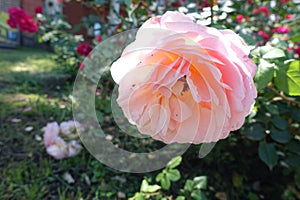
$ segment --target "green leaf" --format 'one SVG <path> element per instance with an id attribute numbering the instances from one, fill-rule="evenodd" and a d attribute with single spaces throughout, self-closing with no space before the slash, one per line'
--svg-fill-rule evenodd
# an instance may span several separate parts
<path id="1" fill-rule="evenodd" d="M 148 186 L 149 185 L 147 181 L 145 180 L 143 180 L 141 186 L 140 190 L 141 192 L 145 190 Z"/>
<path id="2" fill-rule="evenodd" d="M 243 177 L 237 173 L 233 173 L 232 178 L 232 182 L 234 186 L 235 187 L 239 188 L 243 186 Z"/>
<path id="3" fill-rule="evenodd" d="M 260 198 L 254 193 L 250 192 L 247 197 L 249 200 L 259 200 Z"/>
<path id="4" fill-rule="evenodd" d="M 264 105 L 266 106 L 264 107 L 268 110 L 267 111 L 274 115 L 278 115 L 279 114 L 279 110 L 278 106 L 273 104 L 268 103 Z"/>
<path id="5" fill-rule="evenodd" d="M 143 192 L 148 193 L 152 193 L 157 191 L 161 189 L 162 188 L 158 185 L 149 185 L 147 181 L 145 180 L 142 181 L 142 182 L 140 191 Z"/>
<path id="6" fill-rule="evenodd" d="M 295 167 L 295 168 L 300 166 L 300 156 L 298 155 L 290 155 L 289 157 L 288 155 L 287 161 L 291 166 Z"/>
<path id="7" fill-rule="evenodd" d="M 300 34 L 298 34 L 294 36 L 289 39 L 293 42 L 299 42 L 300 40 Z"/>
<path id="8" fill-rule="evenodd" d="M 180 172 L 176 169 L 172 169 L 168 171 L 166 175 L 171 181 L 178 181 L 179 180 L 181 176 L 180 177 Z"/>
<path id="9" fill-rule="evenodd" d="M 277 115 L 276 115 L 272 117 L 271 120 L 271 121 L 274 125 L 276 127 L 279 129 L 284 130 L 288 128 L 288 122 L 284 119 Z"/>
<path id="10" fill-rule="evenodd" d="M 277 142 L 281 143 L 285 143 L 289 142 L 292 138 L 292 136 L 288 130 L 279 130 L 277 129 L 272 127 L 270 130 L 271 134 L 270 133 L 271 138 Z"/>
<path id="11" fill-rule="evenodd" d="M 288 150 L 295 153 L 300 154 L 300 143 L 296 141 L 292 141 L 288 144 L 287 145 Z"/>
<path id="12" fill-rule="evenodd" d="M 177 196 L 175 200 L 185 200 L 185 197 L 183 196 Z"/>
<path id="13" fill-rule="evenodd" d="M 256 45 L 256 41 L 253 39 L 254 38 L 250 36 L 241 32 L 240 31 L 239 36 L 242 37 L 246 44 L 250 46 L 255 46 Z"/>
<path id="14" fill-rule="evenodd" d="M 175 157 L 171 160 L 168 162 L 167 167 L 172 169 L 178 166 L 178 164 L 179 166 L 182 160 L 182 157 L 180 156 L 176 156 L 178 157 Z"/>
<path id="15" fill-rule="evenodd" d="M 159 173 L 156 177 L 155 181 L 156 180 L 157 182 L 161 182 L 160 181 L 164 176 L 164 174 L 163 173 Z"/>
<path id="16" fill-rule="evenodd" d="M 276 71 L 275 84 L 279 89 L 284 91 L 287 94 L 293 96 L 300 96 L 300 61 L 293 61 L 289 63 L 288 64 L 278 68 L 278 71 Z"/>
<path id="17" fill-rule="evenodd" d="M 195 200 L 206 200 L 207 199 L 203 192 L 200 190 L 195 190 L 191 193 L 191 197 Z"/>
<path id="18" fill-rule="evenodd" d="M 298 122 L 300 122 L 300 109 L 298 108 L 293 108 L 291 112 L 291 115 L 294 120 Z"/>
<path id="19" fill-rule="evenodd" d="M 260 63 L 259 63 L 257 72 L 254 79 L 255 81 L 256 88 L 259 90 L 265 88 L 270 81 L 271 81 L 274 76 L 274 70 L 275 72 L 274 66 L 275 66 L 274 64 L 267 61 L 263 59 L 260 59 Z"/>
<path id="20" fill-rule="evenodd" d="M 243 133 L 244 133 L 244 135 L 253 140 L 254 140 L 258 141 L 263 139 L 266 136 L 264 127 L 259 123 L 255 123 L 248 127 L 246 127 Z"/>
<path id="21" fill-rule="evenodd" d="M 277 164 L 278 158 L 277 153 L 276 155 L 276 150 L 273 143 L 266 143 L 265 141 L 261 141 L 259 144 L 259 148 L 258 151 L 260 159 L 270 168 L 270 170 Z"/>
<path id="22" fill-rule="evenodd" d="M 194 187 L 192 188 L 199 189 L 206 189 L 207 187 L 207 177 L 205 176 L 198 176 L 200 177 L 196 177 L 193 179 L 194 185 Z"/>
<path id="23" fill-rule="evenodd" d="M 139 193 L 135 193 L 134 197 L 132 197 L 132 199 L 137 200 L 146 200 L 145 196 L 143 194 Z"/>
<path id="24" fill-rule="evenodd" d="M 162 180 L 161 178 L 160 184 L 161 182 L 161 187 L 166 190 L 168 190 L 170 188 L 171 184 L 170 179 L 169 181 L 168 177 L 165 176 Z"/>
<path id="25" fill-rule="evenodd" d="M 194 186 L 194 182 L 193 181 L 188 179 L 185 184 L 184 186 L 184 190 L 191 192 L 192 191 Z"/>
<path id="26" fill-rule="evenodd" d="M 271 59 L 278 58 L 286 56 L 285 55 L 284 51 L 278 48 L 272 47 L 267 46 L 269 47 L 264 49 L 261 51 L 265 53 L 261 54 L 263 55 L 262 58 L 265 59 Z M 262 48 L 264 48 L 263 46 Z"/>
<path id="27" fill-rule="evenodd" d="M 295 183 L 299 189 L 300 187 L 300 173 L 299 172 L 300 171 L 296 172 L 295 176 L 294 177 Z"/>

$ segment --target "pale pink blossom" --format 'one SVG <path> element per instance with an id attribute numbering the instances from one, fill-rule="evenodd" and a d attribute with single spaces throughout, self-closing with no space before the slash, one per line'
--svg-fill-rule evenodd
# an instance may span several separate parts
<path id="1" fill-rule="evenodd" d="M 68 143 L 68 156 L 71 157 L 76 155 L 82 150 L 82 146 L 75 140 L 72 140 L 72 141 Z"/>
<path id="2" fill-rule="evenodd" d="M 27 107 L 23 109 L 23 112 L 28 112 L 32 110 L 32 108 L 31 107 Z"/>
<path id="3" fill-rule="evenodd" d="M 21 121 L 21 120 L 22 119 L 15 118 L 11 119 L 11 122 L 16 123 L 22 122 Z"/>
<path id="4" fill-rule="evenodd" d="M 74 133 L 75 129 L 76 131 L 75 122 L 71 120 L 70 121 L 66 121 L 61 123 L 60 126 L 60 127 L 62 134 L 66 135 L 70 135 L 70 134 Z"/>
<path id="5" fill-rule="evenodd" d="M 58 135 L 54 140 L 52 144 L 47 147 L 46 148 L 47 153 L 53 157 L 57 159 L 62 159 L 68 156 L 68 151 L 66 142 L 60 137 Z"/>
<path id="6" fill-rule="evenodd" d="M 117 102 L 130 122 L 136 125 L 140 132 L 166 143 L 192 143 L 215 142 L 228 136 L 230 131 L 239 129 L 244 122 L 246 116 L 250 113 L 257 94 L 252 80 L 256 72 L 256 65 L 248 56 L 251 50 L 240 37 L 231 30 L 219 30 L 194 23 L 192 19 L 182 13 L 169 11 L 162 16 L 152 18 L 145 22 L 136 34 L 136 40 L 126 48 L 119 59 L 112 64 L 111 71 L 112 77 L 119 86 L 119 94 Z"/>
<path id="7" fill-rule="evenodd" d="M 45 129 L 43 137 L 44 139 L 44 143 L 46 147 L 50 146 L 51 145 L 55 142 L 55 140 L 58 136 L 60 129 L 59 131 L 59 126 L 57 122 L 50 122 L 52 123 L 47 123 L 47 125 Z"/>

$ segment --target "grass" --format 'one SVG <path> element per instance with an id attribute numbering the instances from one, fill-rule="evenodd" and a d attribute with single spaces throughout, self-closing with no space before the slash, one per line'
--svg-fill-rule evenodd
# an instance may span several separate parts
<path id="1" fill-rule="evenodd" d="M 19 49 L 0 49 L 0 132 L 0 199 L 81 199 L 79 198 L 90 199 L 96 197 L 95 199 L 105 199 L 113 195 L 118 191 L 116 187 L 120 187 L 120 183 L 113 181 L 109 184 L 104 180 L 116 175 L 84 151 L 79 155 L 75 157 L 63 160 L 55 160 L 45 153 L 45 149 L 41 140 L 43 132 L 41 130 L 47 122 L 56 121 L 60 122 L 72 118 L 71 111 L 71 101 L 69 97 L 73 88 L 64 81 L 66 76 L 57 64 L 53 61 L 53 54 L 40 50 L 24 48 Z M 67 183 L 62 177 L 65 172 L 70 173 L 76 181 L 72 184 Z M 24 131 L 27 126 L 32 126 L 33 130 L 29 132 Z M 25 107 L 30 107 L 33 109 L 28 112 L 22 112 Z M 22 120 L 18 123 L 13 123 L 11 120 L 15 118 Z"/>

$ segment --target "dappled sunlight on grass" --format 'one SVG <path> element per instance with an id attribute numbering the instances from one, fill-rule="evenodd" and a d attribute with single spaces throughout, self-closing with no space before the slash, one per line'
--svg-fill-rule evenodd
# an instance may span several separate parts
<path id="1" fill-rule="evenodd" d="M 33 76 L 37 76 L 46 75 L 50 73 L 54 76 L 60 74 L 62 70 L 60 68 L 55 62 L 53 58 L 53 54 L 45 51 L 25 48 L 18 49 L 0 49 L 0 60 L 1 64 L 0 73 L 0 82 L 23 82 L 27 77 L 29 81 Z"/>

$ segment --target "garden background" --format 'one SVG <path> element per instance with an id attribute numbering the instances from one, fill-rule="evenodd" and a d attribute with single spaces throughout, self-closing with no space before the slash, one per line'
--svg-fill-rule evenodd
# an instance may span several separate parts
<path id="1" fill-rule="evenodd" d="M 0 48 L 0 188 L 0 199 L 174 199 L 178 200 L 189 199 L 251 199 L 276 199 L 293 200 L 300 199 L 300 25 L 300 2 L 296 0 L 279 0 L 265 1 L 251 0 L 229 1 L 191 1 L 187 0 L 149 1 L 132 0 L 116 1 L 95 0 L 69 1 L 55 1 L 45 0 L 31 10 L 24 4 L 15 5 L 23 7 L 6 10 L 7 16 L 8 33 L 20 30 L 17 41 L 11 48 Z M 122 173 L 108 167 L 97 160 L 81 145 L 72 122 L 72 89 L 77 72 L 85 67 L 83 61 L 89 54 L 93 48 L 112 35 L 138 27 L 150 17 L 163 14 L 168 10 L 178 10 L 192 16 L 197 23 L 221 29 L 228 28 L 239 34 L 252 49 L 250 56 L 259 67 L 254 80 L 259 93 L 253 110 L 240 130 L 231 133 L 229 138 L 219 141 L 207 156 L 200 159 L 198 153 L 201 145 L 193 145 L 180 157 L 174 158 L 164 169 L 148 173 L 140 174 Z M 115 82 L 107 73 L 95 92 L 98 121 L 107 134 L 106 138 L 123 149 L 139 152 L 152 150 L 162 146 L 159 142 L 147 140 L 142 142 L 123 134 L 116 126 L 112 117 L 110 103 L 110 94 Z M 68 153 L 59 154 L 59 146 L 50 150 L 44 140 L 44 132 L 56 126 L 53 122 L 60 126 L 60 133 L 68 146 Z M 80 12 L 81 17 L 73 16 L 74 11 Z"/>

